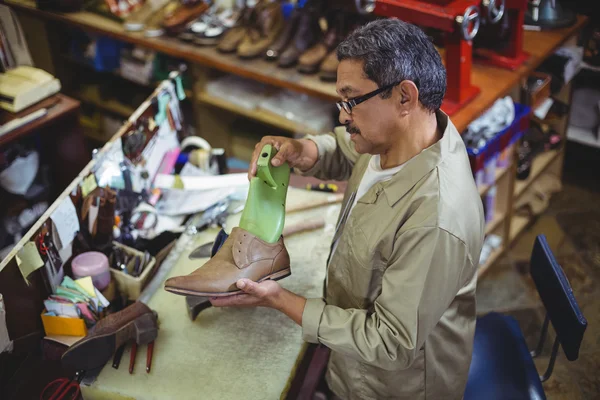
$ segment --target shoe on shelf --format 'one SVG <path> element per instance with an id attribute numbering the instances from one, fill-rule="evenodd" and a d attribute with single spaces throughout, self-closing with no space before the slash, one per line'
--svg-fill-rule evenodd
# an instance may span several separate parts
<path id="1" fill-rule="evenodd" d="M 336 50 L 332 50 L 326 57 L 322 63 L 320 67 L 320 74 L 319 76 L 322 81 L 331 82 L 336 82 L 337 78 L 337 70 L 339 63 Z"/>
<path id="2" fill-rule="evenodd" d="M 190 22 L 197 18 L 208 10 L 209 6 L 204 0 L 190 0 L 192 1 L 182 2 L 180 6 L 174 11 L 166 16 L 162 23 L 163 28 L 170 34 L 176 34 L 186 26 Z"/>
<path id="3" fill-rule="evenodd" d="M 138 345 L 146 344 L 155 340 L 158 335 L 157 314 L 142 302 L 135 303 L 116 313 L 111 314 L 97 322 L 86 336 L 74 344 L 63 354 L 62 359 L 63 364 L 77 370 L 92 370 L 103 366 L 111 359 L 116 349 L 131 340 L 135 340 Z"/>
<path id="4" fill-rule="evenodd" d="M 238 19 L 228 31 L 224 33 L 217 46 L 217 50 L 223 53 L 234 53 L 246 35 L 249 24 L 254 15 L 254 8 L 247 4 L 239 13 Z"/>
<path id="5" fill-rule="evenodd" d="M 284 68 L 291 67 L 296 64 L 302 53 L 318 43 L 323 37 L 323 32 L 319 23 L 320 15 L 317 8 L 307 3 L 302 9 L 298 24 L 298 28 L 288 47 L 280 54 L 278 61 L 278 66 Z"/>
<path id="6" fill-rule="evenodd" d="M 264 55 L 270 45 L 278 38 L 282 31 L 284 26 L 284 19 L 280 2 L 259 2 L 254 9 L 254 16 L 251 20 L 245 36 L 237 48 L 237 53 L 238 57 L 246 59 L 253 58 Z"/>
<path id="7" fill-rule="evenodd" d="M 148 0 L 145 4 L 125 19 L 123 25 L 125 30 L 133 32 L 142 31 L 145 29 L 147 23 L 153 15 L 160 11 L 168 2 L 170 0 Z"/>
<path id="8" fill-rule="evenodd" d="M 265 59 L 272 61 L 276 60 L 283 51 L 288 47 L 296 32 L 300 18 L 301 12 L 299 8 L 295 8 L 289 18 L 289 19 L 285 21 L 285 26 L 283 30 L 279 36 L 268 48 L 265 54 Z"/>
<path id="9" fill-rule="evenodd" d="M 193 39 L 194 44 L 202 46 L 212 46 L 217 45 L 226 32 L 234 26 L 236 21 L 239 17 L 241 11 L 237 10 L 227 9 L 214 14 L 213 18 L 209 20 L 205 29 L 200 32 L 196 33 L 194 40 Z"/>
<path id="10" fill-rule="evenodd" d="M 176 0 L 171 0 L 164 5 L 160 10 L 152 15 L 145 23 L 144 36 L 149 38 L 154 37 L 158 37 L 162 36 L 165 32 L 162 26 L 162 22 L 167 15 L 171 15 L 181 4 Z"/>
<path id="11" fill-rule="evenodd" d="M 235 227 L 229 236 L 215 255 L 202 266 L 188 275 L 169 278 L 165 284 L 165 290 L 179 295 L 209 297 L 220 297 L 229 296 L 240 292 L 236 285 L 238 279 L 246 278 L 256 282 L 264 281 L 268 279 L 277 280 L 287 277 L 291 274 L 289 255 L 282 237 L 275 243 L 266 242 L 242 228 Z"/>
<path id="12" fill-rule="evenodd" d="M 298 61 L 298 65 L 297 70 L 302 73 L 311 74 L 316 73 L 319 69 L 320 66 L 328 55 L 337 48 L 338 44 L 344 39 L 346 33 L 345 24 L 346 16 L 341 12 L 336 12 L 331 20 L 330 18 L 331 23 L 323 40 L 310 48 L 301 55 Z"/>

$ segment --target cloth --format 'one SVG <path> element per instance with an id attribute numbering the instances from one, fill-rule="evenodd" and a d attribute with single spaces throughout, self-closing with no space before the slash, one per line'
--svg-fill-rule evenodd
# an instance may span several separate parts
<path id="1" fill-rule="evenodd" d="M 1 32 L 0 37 L 3 33 L 8 44 L 8 58 L 6 68 L 11 69 L 20 66 L 33 66 L 33 61 L 26 42 L 24 34 L 16 14 L 7 5 L 0 5 L 0 28 Z"/>
<path id="2" fill-rule="evenodd" d="M 362 198 L 373 185 L 378 182 L 384 182 L 390 180 L 394 174 L 395 174 L 401 169 L 403 165 L 387 169 L 381 169 L 381 160 L 379 155 L 374 155 L 370 160 L 358 187 L 356 194 L 353 198 L 353 200 L 347 203 L 351 205 L 348 211 L 349 215 L 359 199 Z M 335 253 L 338 241 L 336 240 L 332 247 L 332 254 Z"/>
<path id="3" fill-rule="evenodd" d="M 332 350 L 326 374 L 327 383 L 335 394 L 344 399 L 461 399 L 464 391 L 471 359 L 476 317 L 476 273 L 484 236 L 483 207 L 474 181 L 463 141 L 456 129 L 445 114 L 438 112 L 436 116 L 444 135 L 439 141 L 408 161 L 389 181 L 376 183 L 358 200 L 353 212 L 340 215 L 334 241 L 339 239 L 338 248 L 328 264 L 325 298 L 311 298 L 307 300 L 302 319 L 303 338 L 310 343 L 322 343 Z M 343 127 L 330 134 L 309 137 L 318 147 L 319 157 L 315 166 L 305 173 L 324 179 L 349 180 L 342 210 L 357 188 L 372 156 L 357 154 Z"/>

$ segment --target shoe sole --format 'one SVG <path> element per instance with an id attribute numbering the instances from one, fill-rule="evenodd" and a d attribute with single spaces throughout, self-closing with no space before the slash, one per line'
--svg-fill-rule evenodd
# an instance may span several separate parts
<path id="1" fill-rule="evenodd" d="M 229 292 L 202 292 L 175 288 L 165 287 L 165 290 L 175 294 L 188 296 L 207 297 L 226 297 L 241 293 L 244 291 L 240 290 Z M 258 283 L 268 280 L 278 281 L 291 275 L 291 269 L 287 268 L 265 277 L 259 280 Z"/>
<path id="2" fill-rule="evenodd" d="M 84 339 L 70 347 L 66 353 L 62 356 L 62 362 L 66 365 L 71 366 L 78 370 L 90 370 L 102 367 L 112 358 L 116 349 L 120 347 L 133 337 L 138 345 L 146 344 L 155 340 L 158 334 L 158 330 L 155 323 L 156 318 L 153 313 L 146 313 L 127 324 L 115 332 L 93 337 L 88 340 Z"/>

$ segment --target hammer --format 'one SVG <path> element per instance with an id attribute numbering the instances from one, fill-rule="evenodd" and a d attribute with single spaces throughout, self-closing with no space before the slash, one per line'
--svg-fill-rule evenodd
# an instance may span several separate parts
<path id="1" fill-rule="evenodd" d="M 324 227 L 325 223 L 324 218 L 310 220 L 295 224 L 284 228 L 282 235 L 285 237 L 300 233 L 319 229 Z M 186 304 L 189 318 L 194 321 L 200 312 L 211 306 L 211 304 L 208 297 L 186 296 Z M 211 245 L 212 249 L 210 256 L 214 256 L 228 236 L 223 230 L 221 230 L 217 239 L 214 243 L 208 243 Z"/>

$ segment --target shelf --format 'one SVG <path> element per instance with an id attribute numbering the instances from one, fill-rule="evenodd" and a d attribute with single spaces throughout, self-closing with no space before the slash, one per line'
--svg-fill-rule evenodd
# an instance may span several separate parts
<path id="1" fill-rule="evenodd" d="M 481 279 L 484 274 L 488 272 L 490 268 L 498 259 L 504 252 L 505 246 L 503 245 L 497 249 L 492 252 L 489 257 L 485 264 L 479 266 L 477 273 L 477 279 Z"/>
<path id="2" fill-rule="evenodd" d="M 485 235 L 487 235 L 491 233 L 503 222 L 505 218 L 505 214 L 503 213 L 497 213 L 496 211 L 496 215 L 485 227 Z"/>
<path id="3" fill-rule="evenodd" d="M 513 216 L 511 222 L 510 232 L 509 237 L 509 241 L 512 245 L 512 243 L 523 231 L 527 226 L 530 221 L 529 218 L 520 216 Z"/>
<path id="4" fill-rule="evenodd" d="M 567 129 L 567 137 L 569 141 L 577 142 L 577 143 L 592 147 L 600 148 L 600 134 L 591 130 L 588 130 L 571 125 Z"/>
<path id="5" fill-rule="evenodd" d="M 478 189 L 480 196 L 484 196 L 491 188 L 497 184 L 499 180 L 505 176 L 507 176 L 506 173 L 510 170 L 511 166 L 509 165 L 508 167 L 504 168 L 497 168 L 495 173 L 494 184 L 483 185 L 478 188 Z"/>
<path id="6" fill-rule="evenodd" d="M 61 57 L 68 62 L 85 68 L 94 71 L 99 74 L 108 74 L 132 83 L 144 88 L 151 90 L 155 89 L 160 83 L 160 81 L 152 82 L 148 83 L 144 83 L 133 80 L 126 77 L 121 74 L 118 69 L 111 71 L 98 71 L 92 64 L 82 60 L 76 58 L 67 54 L 62 54 Z M 193 92 L 188 89 L 184 89 L 187 98 L 192 98 Z"/>
<path id="7" fill-rule="evenodd" d="M 93 86 L 87 86 L 85 89 L 74 92 L 73 96 L 84 102 L 91 104 L 99 108 L 127 119 L 136 111 L 131 107 L 123 104 L 113 99 L 109 100 L 102 100 L 100 96 L 98 88 Z"/>
<path id="8" fill-rule="evenodd" d="M 545 152 L 535 157 L 532 164 L 530 173 L 529 177 L 525 180 L 516 180 L 514 187 L 514 198 L 516 202 L 519 198 L 536 179 L 544 172 L 561 153 L 562 149 Z"/>
<path id="9" fill-rule="evenodd" d="M 295 122 L 269 111 L 259 109 L 251 110 L 215 96 L 213 96 L 205 92 L 200 92 L 197 96 L 197 100 L 202 103 L 210 105 L 251 119 L 256 120 L 275 127 L 292 133 L 303 133 L 314 134 L 318 133 L 309 128 L 303 126 Z"/>

